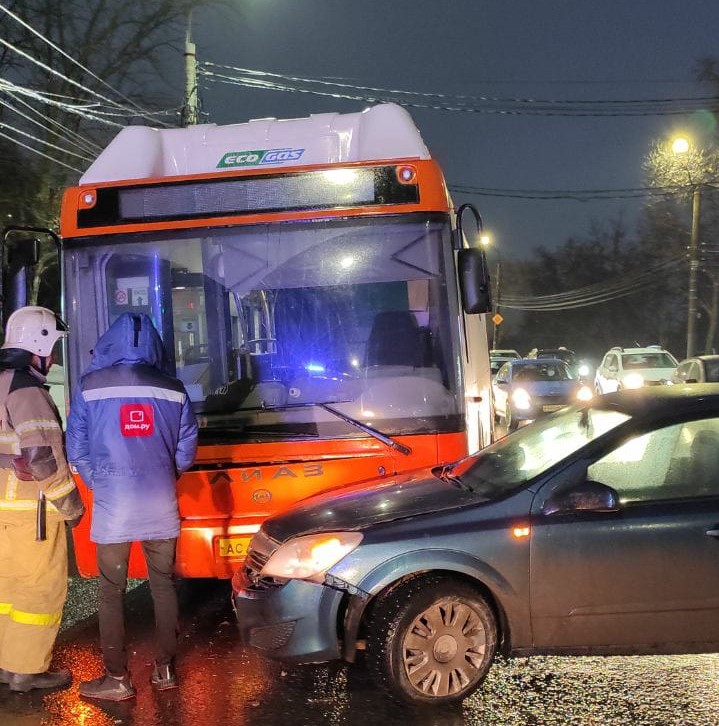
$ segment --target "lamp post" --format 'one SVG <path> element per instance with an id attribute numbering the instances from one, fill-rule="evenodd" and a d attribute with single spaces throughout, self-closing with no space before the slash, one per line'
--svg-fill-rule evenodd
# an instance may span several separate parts
<path id="1" fill-rule="evenodd" d="M 695 352 L 698 291 L 698 278 L 699 262 L 698 256 L 701 197 L 700 193 L 701 187 L 697 184 L 692 190 L 692 219 L 689 252 L 690 269 L 689 274 L 688 301 L 687 340 L 687 358 L 693 356 Z"/>
<path id="2" fill-rule="evenodd" d="M 692 215 L 689 251 L 688 311 L 687 324 L 687 343 L 686 358 L 694 356 L 696 346 L 696 329 L 698 298 L 699 242 L 701 197 L 701 184 L 694 182 L 692 190 Z M 689 141 L 683 137 L 676 137 L 672 143 L 672 150 L 675 155 L 680 155 L 689 152 L 691 148 Z"/>
<path id="3" fill-rule="evenodd" d="M 497 349 L 499 342 L 499 327 L 501 323 L 501 316 L 498 317 L 499 313 L 499 309 L 501 273 L 501 267 L 499 259 L 496 264 L 496 271 L 492 280 L 493 306 L 493 313 L 492 320 L 493 324 L 492 343 L 492 349 Z M 483 233 L 479 239 L 480 244 L 485 248 L 489 248 L 493 242 L 491 235 L 487 233 Z"/>

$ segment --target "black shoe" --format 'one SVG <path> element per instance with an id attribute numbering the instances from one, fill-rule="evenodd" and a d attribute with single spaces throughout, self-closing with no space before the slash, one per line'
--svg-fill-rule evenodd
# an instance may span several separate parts
<path id="1" fill-rule="evenodd" d="M 132 698 L 136 695 L 136 691 L 132 684 L 129 673 L 127 673 L 123 676 L 118 678 L 107 674 L 101 677 L 81 683 L 79 687 L 79 692 L 82 697 L 119 702 Z"/>
<path id="2" fill-rule="evenodd" d="M 151 683 L 156 690 L 167 690 L 179 687 L 176 673 L 172 663 L 164 664 L 159 664 L 155 663 L 151 679 Z"/>
<path id="3" fill-rule="evenodd" d="M 66 688 L 71 684 L 72 678 L 70 671 L 65 668 L 55 672 L 49 671 L 37 674 L 24 674 L 20 673 L 6 672 L 8 676 L 8 683 L 11 691 L 22 692 L 27 692 L 34 689 L 53 689 Z"/>

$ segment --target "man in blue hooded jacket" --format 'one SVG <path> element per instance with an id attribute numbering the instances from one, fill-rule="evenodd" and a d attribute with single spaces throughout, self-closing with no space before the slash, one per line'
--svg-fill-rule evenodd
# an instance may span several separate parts
<path id="1" fill-rule="evenodd" d="M 160 337 L 148 315 L 123 313 L 98 340 L 90 363 L 73 398 L 67 428 L 67 455 L 93 493 L 91 540 L 96 543 L 100 578 L 99 621 L 105 676 L 80 684 L 81 696 L 120 702 L 135 695 L 128 668 L 125 648 L 123 603 L 131 542 L 140 541 L 147 564 L 156 625 L 157 655 L 151 681 L 154 687 L 161 690 L 178 686 L 174 666 L 178 628 L 178 602 L 173 580 L 179 519 L 175 480 L 193 463 L 197 444 L 197 423 L 184 385 L 166 371 L 164 348 Z"/>

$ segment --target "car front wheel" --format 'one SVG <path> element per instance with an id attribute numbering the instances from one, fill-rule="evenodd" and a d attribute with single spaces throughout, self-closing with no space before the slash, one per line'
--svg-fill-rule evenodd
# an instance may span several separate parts
<path id="1" fill-rule="evenodd" d="M 414 578 L 380 596 L 368 625 L 367 642 L 367 663 L 374 680 L 394 698 L 403 702 L 418 705 L 444 705 L 461 701 L 472 693 L 486 676 L 496 652 L 498 637 L 496 619 L 491 608 L 479 592 L 470 585 L 444 576 L 433 575 Z"/>

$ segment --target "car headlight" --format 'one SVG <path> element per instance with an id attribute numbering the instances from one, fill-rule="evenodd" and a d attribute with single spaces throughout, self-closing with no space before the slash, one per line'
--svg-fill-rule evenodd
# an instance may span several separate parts
<path id="1" fill-rule="evenodd" d="M 325 573 L 359 545 L 364 536 L 357 532 L 329 532 L 319 534 L 309 535 L 293 538 L 279 547 L 271 556 L 261 571 L 261 577 L 267 577 L 285 579 L 300 579 L 323 582 Z"/>
<path id="2" fill-rule="evenodd" d="M 589 401 L 593 399 L 594 394 L 591 388 L 587 386 L 583 385 L 578 389 L 577 394 L 577 400 L 582 401 Z"/>
<path id="3" fill-rule="evenodd" d="M 531 397 L 526 390 L 521 388 L 516 388 L 512 393 L 512 401 L 517 409 L 524 410 L 528 410 L 531 406 Z"/>
<path id="4" fill-rule="evenodd" d="M 634 372 L 626 375 L 623 380 L 623 384 L 625 388 L 632 389 L 636 389 L 642 387 L 644 384 L 644 380 L 642 375 L 638 373 Z"/>
<path id="5" fill-rule="evenodd" d="M 586 364 L 581 364 L 578 369 L 578 374 L 581 376 L 588 376 L 590 373 L 590 367 Z"/>

